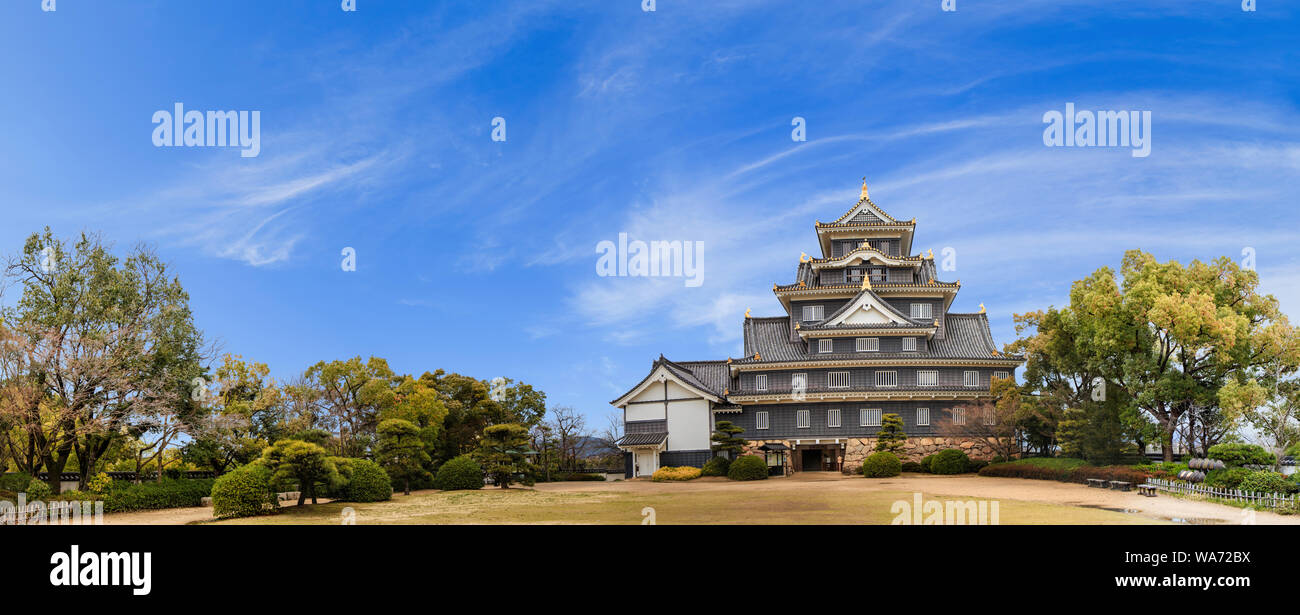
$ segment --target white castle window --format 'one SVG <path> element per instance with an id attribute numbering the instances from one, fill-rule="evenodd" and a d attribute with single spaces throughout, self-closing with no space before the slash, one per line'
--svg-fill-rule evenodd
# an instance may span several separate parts
<path id="1" fill-rule="evenodd" d="M 837 428 L 841 426 L 841 409 L 828 409 L 827 427 Z"/>
<path id="2" fill-rule="evenodd" d="M 818 339 L 818 353 L 829 353 L 833 352 L 833 339 Z"/>
<path id="3" fill-rule="evenodd" d="M 919 370 L 917 373 L 918 386 L 925 387 L 930 387 L 937 386 L 938 382 L 938 370 Z"/>
<path id="4" fill-rule="evenodd" d="M 911 303 L 911 317 L 914 319 L 933 319 L 933 305 L 929 303 Z"/>
<path id="5" fill-rule="evenodd" d="M 755 425 L 757 430 L 765 430 L 769 429 L 769 413 L 766 411 L 759 411 L 755 413 Z"/>
<path id="6" fill-rule="evenodd" d="M 856 338 L 856 352 L 872 352 L 879 351 L 879 338 Z"/>
<path id="7" fill-rule="evenodd" d="M 920 426 L 928 426 L 930 423 L 930 412 L 929 408 L 917 408 L 916 413 L 916 424 Z"/>
<path id="8" fill-rule="evenodd" d="M 882 421 L 882 409 L 864 409 L 866 408 L 860 410 L 860 426 L 880 426 Z"/>
<path id="9" fill-rule="evenodd" d="M 808 305 L 802 307 L 802 320 L 806 322 L 819 321 L 824 319 L 824 306 L 820 305 Z"/>
<path id="10" fill-rule="evenodd" d="M 768 386 L 767 378 L 767 374 L 760 374 L 755 376 L 755 389 L 759 391 L 766 391 Z"/>
<path id="11" fill-rule="evenodd" d="M 850 372 L 844 371 L 839 372 L 828 372 L 828 388 L 849 388 L 851 383 Z"/>
<path id="12" fill-rule="evenodd" d="M 965 425 L 965 415 L 964 408 L 960 407 L 954 407 L 952 410 L 953 419 L 952 420 L 953 424 L 958 425 Z"/>
<path id="13" fill-rule="evenodd" d="M 897 387 L 897 371 L 875 371 L 875 386 L 880 387 Z"/>
<path id="14" fill-rule="evenodd" d="M 917 351 L 917 339 L 913 337 L 903 337 L 902 340 L 902 351 L 907 352 Z"/>
<path id="15" fill-rule="evenodd" d="M 963 382 L 966 387 L 979 387 L 979 372 L 974 370 L 968 370 L 964 372 L 964 378 Z"/>
<path id="16" fill-rule="evenodd" d="M 797 423 L 796 428 L 810 428 L 810 411 L 806 409 L 797 410 L 796 419 Z"/>

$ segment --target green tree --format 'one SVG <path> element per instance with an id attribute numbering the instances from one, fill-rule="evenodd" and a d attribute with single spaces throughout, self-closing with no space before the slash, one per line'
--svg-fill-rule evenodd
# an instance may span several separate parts
<path id="1" fill-rule="evenodd" d="M 501 488 L 508 488 L 513 481 L 516 473 L 523 473 L 526 483 L 531 480 L 532 469 L 526 458 L 528 443 L 528 429 L 518 424 L 508 423 L 489 426 L 484 431 L 475 456 L 488 476 L 492 477 Z"/>
<path id="2" fill-rule="evenodd" d="M 381 422 L 378 427 L 377 460 L 381 467 L 394 479 L 402 482 L 404 494 L 409 495 L 412 480 L 432 481 L 432 476 L 426 468 L 430 458 L 425 448 L 425 443 L 420 436 L 420 429 L 410 421 L 399 419 L 389 419 Z"/>
<path id="3" fill-rule="evenodd" d="M 0 360 L 11 362 L 0 374 L 21 376 L 27 394 L 0 404 L 0 422 L 18 430 L 29 441 L 18 448 L 34 451 L 51 477 L 50 486 L 58 492 L 58 476 L 75 456 L 82 475 L 81 489 L 103 464 L 103 455 L 125 434 L 156 434 L 162 450 L 169 445 L 176 426 L 197 409 L 190 399 L 190 382 L 202 374 L 202 337 L 189 310 L 187 293 L 154 253 L 140 246 L 123 258 L 116 257 L 98 236 L 84 234 L 71 246 L 59 240 L 48 230 L 29 236 L 20 255 L 10 258 L 5 268 L 6 283 L 21 289 L 16 304 L 1 309 Z"/>
<path id="4" fill-rule="evenodd" d="M 895 454 L 900 453 L 904 447 L 907 438 L 901 416 L 895 413 L 887 413 L 882 416 L 881 429 L 877 434 L 875 450 Z"/>
<path id="5" fill-rule="evenodd" d="M 277 482 L 296 482 L 299 487 L 299 496 L 298 505 L 302 505 L 309 496 L 313 504 L 317 504 L 317 487 L 322 484 L 329 488 L 337 488 L 342 486 L 343 482 L 336 465 L 330 458 L 327 451 L 318 445 L 296 440 L 281 440 L 263 451 L 261 463 L 271 469 Z"/>
<path id="6" fill-rule="evenodd" d="M 263 448 L 286 436 L 281 392 L 274 379 L 269 377 L 269 368 L 266 364 L 245 362 L 240 356 L 225 354 L 221 365 L 215 371 L 210 389 L 216 393 L 204 398 L 203 410 L 188 422 L 185 429 L 194 439 L 183 448 L 186 461 L 220 474 L 231 468 L 246 464 L 259 457 Z"/>
<path id="7" fill-rule="evenodd" d="M 358 356 L 347 360 L 322 361 L 308 369 L 304 375 L 305 382 L 317 392 L 316 401 L 323 420 L 337 435 L 338 455 L 349 457 L 361 457 L 372 443 L 381 411 L 398 403 L 395 383 L 400 381 L 383 358 L 371 357 L 365 362 Z"/>
<path id="8" fill-rule="evenodd" d="M 744 450 L 747 440 L 738 436 L 745 430 L 729 421 L 724 420 L 716 422 L 714 432 L 711 436 L 711 449 L 715 455 L 724 452 L 729 453 L 732 458 L 738 457 Z"/>
<path id="9" fill-rule="evenodd" d="M 1072 395 L 1099 393 L 1097 402 L 1121 392 L 1129 403 L 1146 413 L 1158 424 L 1166 461 L 1172 461 L 1174 433 L 1182 417 L 1194 409 L 1217 407 L 1219 390 L 1229 378 L 1239 378 L 1275 360 L 1293 366 L 1297 361 L 1297 350 L 1281 347 L 1276 340 L 1294 335 L 1272 296 L 1258 293 L 1258 275 L 1224 256 L 1209 263 L 1194 261 L 1185 267 L 1176 261 L 1161 263 L 1148 253 L 1132 250 L 1125 254 L 1118 276 L 1108 266 L 1073 284 L 1067 308 L 1016 317 L 1024 325 L 1037 325 L 1037 333 L 1032 340 L 1021 340 L 1030 352 L 1026 370 L 1030 381 L 1046 388 L 1043 394 L 1057 394 L 1051 387 L 1057 376 L 1066 381 Z"/>

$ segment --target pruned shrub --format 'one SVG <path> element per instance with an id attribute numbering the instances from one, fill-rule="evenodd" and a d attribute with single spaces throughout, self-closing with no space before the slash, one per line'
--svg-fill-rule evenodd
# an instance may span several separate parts
<path id="1" fill-rule="evenodd" d="M 702 476 L 727 476 L 731 463 L 729 458 L 719 456 L 709 459 L 704 465 L 702 471 Z"/>
<path id="2" fill-rule="evenodd" d="M 349 458 L 335 462 L 345 480 L 343 486 L 335 491 L 337 499 L 352 502 L 374 502 L 391 500 L 393 492 L 390 478 L 384 470 L 376 463 L 367 459 Z"/>
<path id="3" fill-rule="evenodd" d="M 923 457 L 920 463 L 923 472 L 932 473 L 932 464 L 935 454 L 931 454 Z"/>
<path id="4" fill-rule="evenodd" d="M 1251 472 L 1241 481 L 1238 488 L 1243 491 L 1263 493 L 1288 493 L 1290 483 L 1283 474 L 1262 470 Z"/>
<path id="5" fill-rule="evenodd" d="M 918 462 L 909 461 L 901 463 L 901 470 L 904 472 L 921 473 L 925 472 L 924 467 Z"/>
<path id="6" fill-rule="evenodd" d="M 1236 467 L 1248 465 L 1273 465 L 1276 461 L 1276 457 L 1261 446 L 1252 444 L 1236 443 L 1222 443 L 1210 447 L 1207 452 L 1209 458 L 1224 461 L 1229 467 Z"/>
<path id="7" fill-rule="evenodd" d="M 875 478 L 892 477 L 897 476 L 901 473 L 902 465 L 897 456 L 890 452 L 885 451 L 881 451 L 872 454 L 865 459 L 862 465 L 862 475 L 868 478 Z"/>
<path id="8" fill-rule="evenodd" d="M 112 484 L 113 480 L 107 473 L 101 472 L 87 481 L 87 490 L 93 493 L 102 494 L 109 490 Z"/>
<path id="9" fill-rule="evenodd" d="M 970 467 L 970 460 L 966 453 L 958 449 L 946 449 L 935 454 L 930 464 L 930 471 L 935 474 L 947 475 L 968 472 Z"/>
<path id="10" fill-rule="evenodd" d="M 1253 471 L 1243 468 L 1230 468 L 1219 470 L 1213 470 L 1207 473 L 1204 484 L 1211 487 L 1226 489 L 1239 489 L 1241 482 Z"/>
<path id="11" fill-rule="evenodd" d="M 1122 481 L 1138 484 L 1145 482 L 1148 477 L 1146 472 L 1127 466 L 1080 466 L 1070 471 L 1069 482 L 1086 483 L 1088 479 L 1096 479 Z"/>
<path id="12" fill-rule="evenodd" d="M 760 480 L 768 478 L 768 470 L 765 460 L 761 457 L 754 455 L 744 455 L 732 462 L 728 470 L 728 478 L 739 481 Z"/>
<path id="13" fill-rule="evenodd" d="M 1029 464 L 1007 463 L 988 465 L 978 471 L 979 476 L 1068 481 L 1070 470 L 1057 467 L 1049 467 Z"/>
<path id="14" fill-rule="evenodd" d="M 238 468 L 218 478 L 212 488 L 213 515 L 219 518 L 228 518 L 254 516 L 274 511 L 278 508 L 278 502 L 273 487 L 273 472 L 266 466 L 256 462 Z"/>
<path id="15" fill-rule="evenodd" d="M 25 488 L 27 501 L 42 500 L 49 500 L 53 493 L 51 488 L 46 482 L 36 479 L 32 479 Z"/>
<path id="16" fill-rule="evenodd" d="M 595 473 L 569 472 L 559 472 L 551 475 L 551 482 L 580 482 L 605 481 L 604 475 Z"/>
<path id="17" fill-rule="evenodd" d="M 652 482 L 683 481 L 688 481 L 701 477 L 702 469 L 689 466 L 681 466 L 679 467 L 661 467 L 652 474 Z"/>
<path id="18" fill-rule="evenodd" d="M 481 489 L 484 484 L 484 475 L 482 467 L 472 458 L 468 455 L 461 455 L 446 462 L 439 469 L 435 478 L 435 488 L 443 490 L 468 490 Z"/>

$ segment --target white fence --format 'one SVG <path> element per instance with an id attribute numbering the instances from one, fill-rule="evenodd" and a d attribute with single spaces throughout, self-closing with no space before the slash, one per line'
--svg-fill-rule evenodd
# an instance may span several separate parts
<path id="1" fill-rule="evenodd" d="M 1156 486 L 1160 490 L 1174 493 L 1199 495 L 1223 500 L 1252 503 L 1271 508 L 1288 507 L 1297 507 L 1297 495 L 1290 495 L 1274 493 L 1265 493 L 1244 491 L 1236 489 L 1218 488 L 1183 482 L 1169 481 L 1151 478 L 1146 483 Z"/>

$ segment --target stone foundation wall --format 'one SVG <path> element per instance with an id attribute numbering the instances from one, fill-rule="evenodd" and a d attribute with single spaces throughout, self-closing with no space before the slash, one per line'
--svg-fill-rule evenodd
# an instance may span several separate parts
<path id="1" fill-rule="evenodd" d="M 954 448 L 964 451 L 972 460 L 990 460 L 996 455 L 990 444 L 992 439 L 948 437 L 908 437 L 899 456 L 901 462 L 920 462 L 922 458 L 946 449 Z M 859 470 L 864 459 L 875 452 L 876 438 L 855 438 L 849 440 L 845 451 L 844 470 L 851 473 Z"/>

